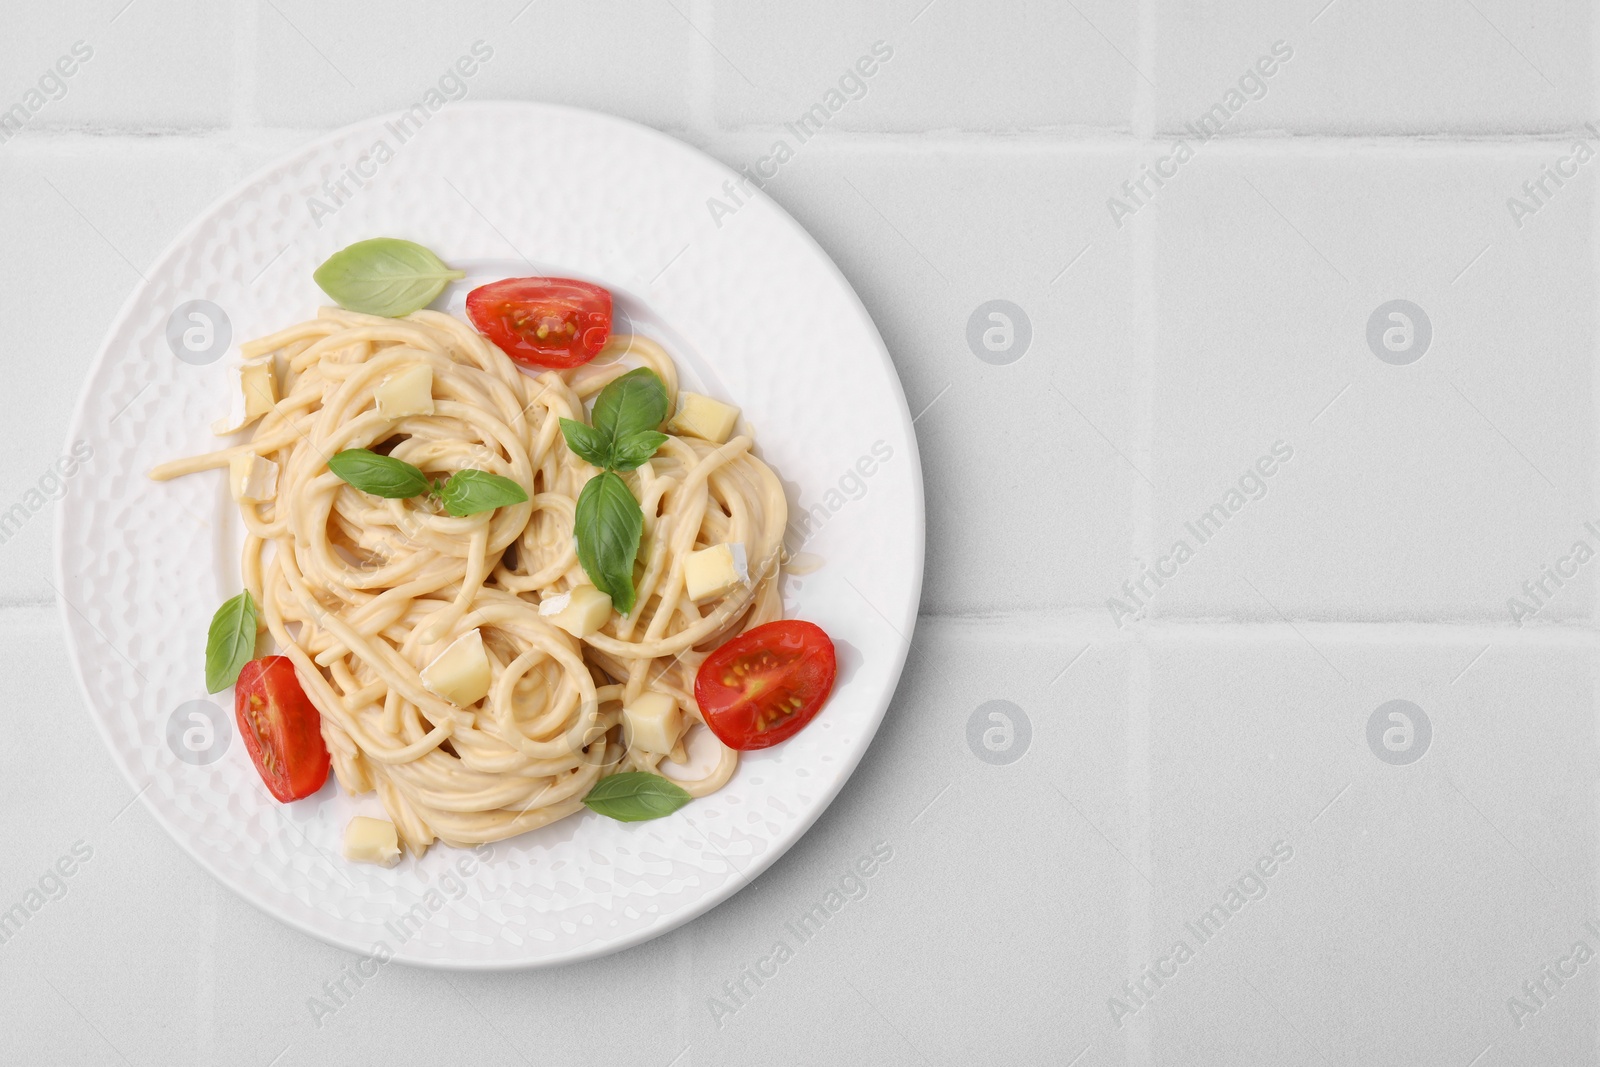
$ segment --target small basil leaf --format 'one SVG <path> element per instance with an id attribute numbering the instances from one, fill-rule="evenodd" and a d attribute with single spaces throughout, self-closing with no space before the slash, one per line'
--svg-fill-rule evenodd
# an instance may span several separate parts
<path id="1" fill-rule="evenodd" d="M 653 430 L 644 430 L 635 433 L 616 442 L 611 451 L 611 468 L 618 471 L 627 471 L 634 470 L 650 459 L 667 439 L 666 434 Z"/>
<path id="2" fill-rule="evenodd" d="M 450 269 L 430 250 L 412 242 L 393 238 L 376 238 L 355 243 L 334 254 L 315 271 L 313 277 L 318 286 L 340 306 L 349 310 L 380 316 L 401 317 L 420 309 L 435 299 L 449 281 L 465 277 L 464 272 Z"/>
<path id="3" fill-rule="evenodd" d="M 362 449 L 340 451 L 328 460 L 328 467 L 337 477 L 361 491 L 385 498 L 402 499 L 416 496 L 429 491 L 429 483 L 424 473 L 416 467 L 403 461 Z"/>
<path id="4" fill-rule="evenodd" d="M 446 511 L 453 516 L 462 517 L 508 505 L 528 501 L 528 495 L 521 485 L 508 478 L 478 469 L 464 469 L 453 474 L 439 492 Z"/>
<path id="5" fill-rule="evenodd" d="M 206 648 L 206 684 L 208 693 L 216 693 L 234 684 L 243 666 L 254 657 L 258 628 L 258 611 L 252 596 L 246 591 L 224 602 L 214 615 L 209 627 Z"/>
<path id="6" fill-rule="evenodd" d="M 569 448 L 573 453 L 592 465 L 604 469 L 609 465 L 608 441 L 597 431 L 584 423 L 562 418 L 560 422 L 564 437 Z"/>
<path id="7" fill-rule="evenodd" d="M 667 778 L 646 772 L 634 771 L 610 775 L 598 782 L 584 798 L 583 803 L 593 811 L 616 820 L 626 822 L 646 821 L 672 814 L 691 800 L 690 794 Z"/>
<path id="8" fill-rule="evenodd" d="M 594 404 L 591 423 L 612 444 L 641 431 L 657 429 L 666 417 L 669 403 L 665 386 L 659 377 L 648 368 L 638 368 L 617 378 L 602 389 Z"/>
<path id="9" fill-rule="evenodd" d="M 623 615 L 630 614 L 636 594 L 633 582 L 633 563 L 637 553 L 643 528 L 643 517 L 640 505 L 619 475 L 608 471 L 590 480 L 581 491 L 576 508 L 574 531 L 580 563 L 597 588 L 611 597 L 614 608 Z"/>

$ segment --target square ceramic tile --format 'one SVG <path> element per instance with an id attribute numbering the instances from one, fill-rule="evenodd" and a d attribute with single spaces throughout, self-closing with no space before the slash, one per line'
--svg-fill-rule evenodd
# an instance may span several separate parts
<path id="1" fill-rule="evenodd" d="M 129 128 L 150 131 L 225 125 L 231 120 L 239 70 L 237 23 L 232 6 L 187 0 L 100 0 L 62 10 L 44 5 L 19 5 L 8 12 L 6 32 L 0 45 L 0 110 L 26 130 L 37 132 L 64 127 Z M 0 141 L 16 129 L 9 121 L 0 130 Z"/>
<path id="2" fill-rule="evenodd" d="M 1108 592 L 1108 615 L 1146 607 L 1157 615 L 1429 620 L 1470 618 L 1510 625 L 1588 618 L 1594 607 L 1594 581 L 1579 560 L 1600 547 L 1589 502 L 1594 427 L 1590 390 L 1596 333 L 1591 199 L 1582 189 L 1555 189 L 1537 213 L 1515 225 L 1505 204 L 1554 152 L 1540 147 L 1397 150 L 1215 151 L 1197 157 L 1134 221 L 1154 229 L 1156 329 L 1152 527 L 1128 588 Z"/>
<path id="3" fill-rule="evenodd" d="M 380 112 L 410 110 L 418 127 L 440 109 L 462 99 L 532 99 L 600 110 L 660 127 L 679 128 L 688 123 L 694 53 L 704 42 L 671 4 L 580 3 L 573 0 L 523 0 L 444 7 L 414 1 L 380 11 L 362 6 L 339 7 L 292 2 L 264 3 L 257 16 L 254 110 L 264 125 L 337 127 Z M 560 145 L 552 145 L 553 159 L 559 159 Z"/>
<path id="4" fill-rule="evenodd" d="M 1291 5 L 1186 3 L 1163 10 L 1157 21 L 1153 76 L 1157 128 L 1173 132 L 1191 125 L 1207 134 L 1237 135 L 1263 131 L 1321 134 L 1486 134 L 1569 129 L 1591 117 L 1594 94 L 1594 15 L 1588 7 L 1551 0 L 1477 0 L 1463 5 L 1440 0 L 1400 5 L 1367 0 L 1311 0 Z"/>
<path id="5" fill-rule="evenodd" d="M 1528 1048 L 1571 1048 L 1595 1027 L 1595 1010 L 1573 995 L 1538 1030 L 1505 1003 L 1546 963 L 1568 954 L 1574 938 L 1600 948 L 1600 936 L 1582 924 L 1595 919 L 1595 653 L 1578 641 L 1366 640 L 1309 623 L 1270 638 L 1172 637 L 1151 647 L 1150 816 L 1157 927 L 1190 944 L 1197 961 L 1216 960 L 1269 995 L 1279 1012 L 1330 1062 L 1467 1062 L 1493 1041 L 1525 1063 Z"/>
<path id="6" fill-rule="evenodd" d="M 1132 7 L 1094 0 L 1064 6 L 1033 1 L 995 6 L 972 0 L 898 0 L 873 6 L 833 1 L 784 9 L 720 2 L 712 4 L 707 32 L 715 43 L 716 118 L 725 126 L 792 124 L 803 131 L 1019 130 L 1066 126 L 1129 127 L 1134 86 L 1138 83 L 1136 14 Z"/>

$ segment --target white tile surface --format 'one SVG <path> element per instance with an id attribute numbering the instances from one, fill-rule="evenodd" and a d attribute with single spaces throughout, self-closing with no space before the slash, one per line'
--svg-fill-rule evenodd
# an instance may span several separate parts
<path id="1" fill-rule="evenodd" d="M 1384 619 L 1451 618 L 1510 621 L 1507 600 L 1586 533 L 1593 463 L 1594 255 L 1590 192 L 1574 183 L 1516 229 L 1503 202 L 1558 149 L 1542 143 L 1512 147 L 1274 151 L 1205 147 L 1134 221 L 1155 231 L 1154 527 L 1146 552 L 1166 554 L 1182 539 L 1195 552 L 1170 583 L 1147 598 L 1157 615 Z M 1380 361 L 1367 346 L 1367 322 L 1380 305 L 1401 296 L 1424 308 L 1433 337 L 1419 361 L 1399 367 Z M 1541 622 L 1587 618 L 1593 611 L 1593 576 L 1581 571 L 1538 616 Z M 1279 441 L 1294 453 L 1242 507 L 1223 499 Z M 1203 541 L 1187 527 L 1219 502 L 1235 511 L 1214 540 Z"/>
<path id="2" fill-rule="evenodd" d="M 0 109 L 22 101 L 31 112 L 28 129 L 83 127 L 106 129 L 129 128 L 152 131 L 227 125 L 239 75 L 235 62 L 237 20 L 227 6 L 195 0 L 141 0 L 136 6 L 125 0 L 96 0 L 64 10 L 45 5 L 18 5 L 7 12 L 7 30 L 0 44 Z M 38 90 L 40 98 L 28 99 L 29 90 Z"/>
<path id="3" fill-rule="evenodd" d="M 997 5 L 975 0 L 900 0 L 871 6 L 834 0 L 784 9 L 726 2 L 708 5 L 719 59 L 713 65 L 718 121 L 731 126 L 796 122 L 815 105 L 823 104 L 829 131 L 1016 130 L 1064 126 L 1129 127 L 1134 86 L 1139 77 L 1130 57 L 1137 46 L 1135 8 L 1097 0 L 1068 5 L 1033 2 Z"/>
<path id="4" fill-rule="evenodd" d="M 22 497 L 58 451 L 85 367 L 143 268 L 210 199 L 277 153 L 327 128 L 416 101 L 479 39 L 495 51 L 464 83 L 467 97 L 550 100 L 612 112 L 678 134 L 733 166 L 756 162 L 879 39 L 895 50 L 767 187 L 840 265 L 884 333 L 917 420 L 928 499 L 928 563 L 922 619 L 895 704 L 863 766 L 817 826 L 758 882 L 700 920 L 631 952 L 556 972 L 454 977 L 390 966 L 319 1028 L 306 1006 L 352 959 L 276 924 L 217 885 L 134 803 L 90 725 L 68 667 L 48 577 L 51 508 L 0 546 L 1 911 L 22 898 L 78 842 L 93 854 L 0 953 L 0 996 L 13 1009 L 1 1063 L 741 1063 L 1438 1064 L 1594 1064 L 1596 962 L 1586 964 L 1517 1025 L 1507 1003 L 1581 939 L 1600 953 L 1596 873 L 1595 568 L 1555 586 L 1544 576 L 1595 523 L 1595 173 L 1588 162 L 1518 224 L 1506 202 L 1594 135 L 1596 17 L 1585 5 L 1535 3 L 1053 4 L 907 0 L 794 8 L 673 0 L 634 5 L 480 0 L 455 6 L 115 0 L 80 8 L 19 7 L 0 46 L 0 111 L 82 38 L 95 54 L 0 152 L 7 241 L 0 318 L 10 385 L 0 512 Z M 860 856 L 881 842 L 895 857 L 764 987 L 718 1025 L 709 1004 Z M 1251 500 L 1120 628 L 1107 605 L 1280 439 L 1295 450 Z M 1294 857 L 1120 1027 L 1111 1003 L 1279 840 Z M 1160 186 L 1145 174 L 1277 39 L 1295 54 Z M 1422 306 L 1434 330 L 1428 353 L 1408 366 L 1380 362 L 1365 337 L 1374 308 L 1399 297 Z M 1368 718 L 1392 699 L 1415 701 L 1433 728 L 1426 755 L 1408 766 L 1382 762 L 1367 742 Z M 1021 307 L 1033 334 L 1025 356 L 985 363 L 966 339 L 975 310 L 997 298 Z M 983 761 L 967 739 L 972 719 L 1004 748 L 1006 701 L 1027 717 L 1026 754 L 1009 765 Z M 1518 628 L 1506 602 L 1543 578 L 1548 602 Z M 467 1025 L 416 1025 L 445 1012 Z"/>
<path id="5" fill-rule="evenodd" d="M 1158 927 L 1198 942 L 1190 927 L 1277 840 L 1293 854 L 1197 953 L 1196 965 L 1218 960 L 1237 994 L 1270 996 L 1287 1029 L 1321 1054 L 1412 1062 L 1467 1062 L 1493 1040 L 1510 1062 L 1541 1062 L 1531 1050 L 1578 1049 L 1597 1022 L 1591 999 L 1574 992 L 1546 1017 L 1519 1030 L 1505 1004 L 1524 979 L 1583 937 L 1595 895 L 1594 649 L 1573 642 L 1504 644 L 1463 636 L 1454 641 L 1372 640 L 1311 623 L 1299 633 L 1280 625 L 1269 639 L 1241 641 L 1222 636 L 1158 641 L 1151 650 L 1151 816 Z M 1379 705 L 1403 698 L 1421 707 L 1433 731 L 1419 760 L 1403 767 L 1384 763 L 1368 747 L 1367 722 Z M 1157 1006 L 1185 996 L 1176 980 Z"/>
<path id="6" fill-rule="evenodd" d="M 1594 90 L 1593 13 L 1589 7 L 1552 0 L 1478 0 L 1465 4 L 1434 0 L 1401 5 L 1372 0 L 1313 0 L 1291 5 L 1183 3 L 1164 11 L 1156 27 L 1155 114 L 1159 129 L 1176 130 L 1222 102 L 1231 112 L 1224 127 L 1228 134 L 1275 130 L 1297 133 L 1452 134 L 1516 133 L 1564 129 L 1591 116 Z M 1288 56 L 1262 86 L 1248 75 L 1266 57 L 1272 57 L 1279 42 L 1278 57 Z"/>
<path id="7" fill-rule="evenodd" d="M 585 3 L 580 0 L 520 0 L 452 7 L 414 2 L 385 6 L 380 19 L 369 6 L 264 2 L 256 17 L 253 110 L 261 124 L 333 128 L 378 113 L 409 108 L 434 89 L 447 100 L 529 98 L 598 109 L 660 127 L 679 128 L 689 124 L 690 74 L 703 41 L 668 4 Z"/>

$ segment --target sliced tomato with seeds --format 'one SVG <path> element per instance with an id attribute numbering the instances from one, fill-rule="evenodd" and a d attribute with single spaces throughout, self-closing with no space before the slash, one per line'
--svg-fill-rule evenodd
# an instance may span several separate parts
<path id="1" fill-rule="evenodd" d="M 514 361 L 528 366 L 552 369 L 567 369 L 585 364 L 598 354 L 610 335 L 612 320 L 612 296 L 605 288 L 585 282 L 560 278 L 532 277 L 499 280 L 470 291 L 465 306 L 473 325 Z"/>
<path id="2" fill-rule="evenodd" d="M 746 751 L 770 747 L 793 736 L 816 716 L 831 693 L 837 671 L 834 645 L 820 626 L 800 620 L 780 620 L 756 627 L 722 645 L 705 660 L 695 678 L 695 698 L 710 730 L 730 748 Z"/>
<path id="3" fill-rule="evenodd" d="M 320 715 L 303 690 L 289 657 L 270 656 L 250 661 L 241 670 L 235 687 L 236 719 L 252 760 L 272 795 L 282 803 L 297 800 L 317 792 L 327 780 L 331 760 L 320 731 Z"/>

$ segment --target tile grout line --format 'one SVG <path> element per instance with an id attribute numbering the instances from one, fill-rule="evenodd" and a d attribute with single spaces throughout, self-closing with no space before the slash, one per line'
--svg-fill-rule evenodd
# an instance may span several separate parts
<path id="1" fill-rule="evenodd" d="M 1140 645 L 1131 650 L 1128 663 L 1126 744 L 1127 794 L 1132 802 L 1128 820 L 1129 834 L 1128 847 L 1133 859 L 1129 872 L 1128 961 L 1127 974 L 1138 975 L 1155 955 L 1156 917 L 1153 885 L 1138 872 L 1149 871 L 1152 877 L 1158 876 L 1153 866 L 1151 740 L 1151 666 L 1148 647 Z M 1154 1031 L 1159 1015 L 1142 1013 L 1127 1031 L 1126 1067 L 1147 1067 L 1157 1062 Z"/>
<path id="2" fill-rule="evenodd" d="M 1600 183 L 1590 183 L 1589 195 L 1591 215 L 1589 224 L 1591 245 L 1590 251 L 1591 269 L 1600 278 L 1600 235 L 1600 187 Z M 1591 435 L 1592 447 L 1600 457 L 1600 378 L 1591 373 L 1591 412 L 1595 422 Z M 1591 506 L 1600 505 L 1600 461 L 1591 458 L 1590 483 Z M 1600 107 L 1600 72 L 1591 64 L 1591 111 Z M 1600 55 L 1600 19 L 1591 19 L 1591 56 Z M 1587 665 L 1592 690 L 1600 681 L 1600 664 L 1592 657 Z M 1600 739 L 1600 717 L 1590 712 L 1591 738 Z M 1600 790 L 1590 789 L 1590 811 L 1600 813 Z M 1600 626 L 1600 596 L 1590 613 L 1590 626 Z M 1591 849 L 1600 843 L 1600 823 L 1590 833 Z M 1600 356 L 1600 337 L 1591 344 Z M 1592 878 L 1597 867 L 1591 861 L 1589 872 Z M 1600 360 L 1592 364 L 1600 367 Z"/>
<path id="3" fill-rule="evenodd" d="M 1600 376 L 1591 373 L 1591 412 L 1595 422 L 1591 432 L 1591 446 L 1594 450 L 1591 461 L 1589 497 L 1594 514 L 1600 515 Z M 1588 196 L 1591 204 L 1590 233 L 1590 263 L 1596 277 L 1600 277 L 1600 213 L 1600 183 L 1591 182 Z M 1590 625 L 1600 627 L 1600 596 L 1588 615 Z M 1591 31 L 1593 43 L 1600 49 L 1600 19 L 1595 19 Z M 1591 365 L 1600 368 L 1600 336 L 1590 343 L 1596 358 Z M 1590 75 L 1595 80 L 1591 90 L 1592 96 L 1600 96 L 1600 71 Z"/>
<path id="4" fill-rule="evenodd" d="M 1064 151 L 1119 151 L 1164 146 L 1185 131 L 1152 126 L 1146 135 L 1106 127 L 1038 128 L 1023 130 L 830 131 L 826 143 L 838 148 L 913 150 L 934 154 L 958 150 L 984 151 L 999 154 Z M 1426 155 L 1465 150 L 1548 149 L 1589 134 L 1582 126 L 1485 135 L 1400 133 L 1294 134 L 1268 131 L 1221 133 L 1208 142 L 1208 151 L 1230 152 L 1315 150 L 1332 152 L 1405 150 Z M 13 135 L 7 145 L 39 144 L 76 139 L 97 142 L 208 139 L 232 136 L 238 127 L 237 118 L 227 124 L 175 126 L 73 125 L 33 125 Z M 694 66 L 686 125 L 652 124 L 655 128 L 729 140 L 764 142 L 783 131 L 782 124 L 719 125 L 715 119 L 711 96 L 715 73 L 710 46 L 701 45 L 708 59 Z M 252 91 L 245 131 L 314 137 L 333 131 L 337 126 L 256 125 Z M 253 78 L 235 84 L 236 93 L 253 84 Z"/>
<path id="5" fill-rule="evenodd" d="M 1136 139 L 1143 144 L 1153 143 L 1159 135 L 1156 118 L 1156 85 L 1141 73 L 1134 79 L 1130 113 L 1130 129 Z M 1136 37 L 1134 52 L 1136 72 L 1156 71 L 1157 45 L 1158 40 L 1156 0 L 1139 0 L 1137 12 Z"/>
<path id="6" fill-rule="evenodd" d="M 716 122 L 715 92 L 718 75 L 713 40 L 716 33 L 714 0 L 687 0 L 688 18 L 700 30 L 692 44 L 693 48 L 688 89 L 689 95 L 686 123 L 690 133 L 706 142 L 715 140 L 720 132 Z"/>
<path id="7" fill-rule="evenodd" d="M 1150 471 L 1154 447 L 1155 365 L 1159 334 L 1155 319 L 1156 307 L 1155 275 L 1157 258 L 1154 214 L 1146 212 L 1133 217 L 1130 224 L 1132 272 L 1132 314 L 1137 325 L 1135 366 L 1138 379 L 1132 384 L 1130 449 L 1137 471 Z M 1133 485 L 1131 525 L 1135 559 L 1153 553 L 1156 533 L 1154 525 L 1155 489 L 1145 477 Z M 1155 0 L 1139 0 L 1137 56 L 1139 67 L 1147 66 L 1155 56 Z M 1133 124 L 1143 140 L 1153 126 L 1154 88 L 1141 77 L 1135 81 Z"/>
<path id="8" fill-rule="evenodd" d="M 1132 390 L 1132 430 L 1130 448 L 1140 470 L 1151 471 L 1155 445 L 1156 360 L 1160 336 L 1155 318 L 1157 249 L 1154 214 L 1145 212 L 1131 219 L 1133 286 L 1133 313 L 1139 325 L 1136 340 L 1139 357 L 1135 362 L 1139 378 Z M 1153 871 L 1150 679 L 1150 650 L 1142 641 L 1129 650 L 1126 741 L 1127 793 L 1131 800 L 1128 848 L 1140 871 Z M 1153 886 L 1135 871 L 1129 875 L 1128 974 L 1138 974 L 1155 953 L 1156 922 Z M 1131 481 L 1132 535 L 1136 556 L 1154 556 L 1156 490 L 1147 477 Z M 1155 70 L 1158 38 L 1156 0 L 1138 0 L 1136 58 L 1140 70 Z M 1146 1067 L 1157 1062 L 1156 1016 L 1148 1014 L 1128 1031 L 1125 1055 L 1128 1067 Z M 1155 140 L 1156 87 L 1142 76 L 1134 84 L 1132 127 L 1141 143 Z"/>
<path id="9" fill-rule="evenodd" d="M 240 141 L 258 126 L 255 104 L 257 81 L 259 10 L 259 0 L 239 0 L 236 7 L 232 55 L 233 63 L 232 92 L 229 129 L 235 142 Z"/>

